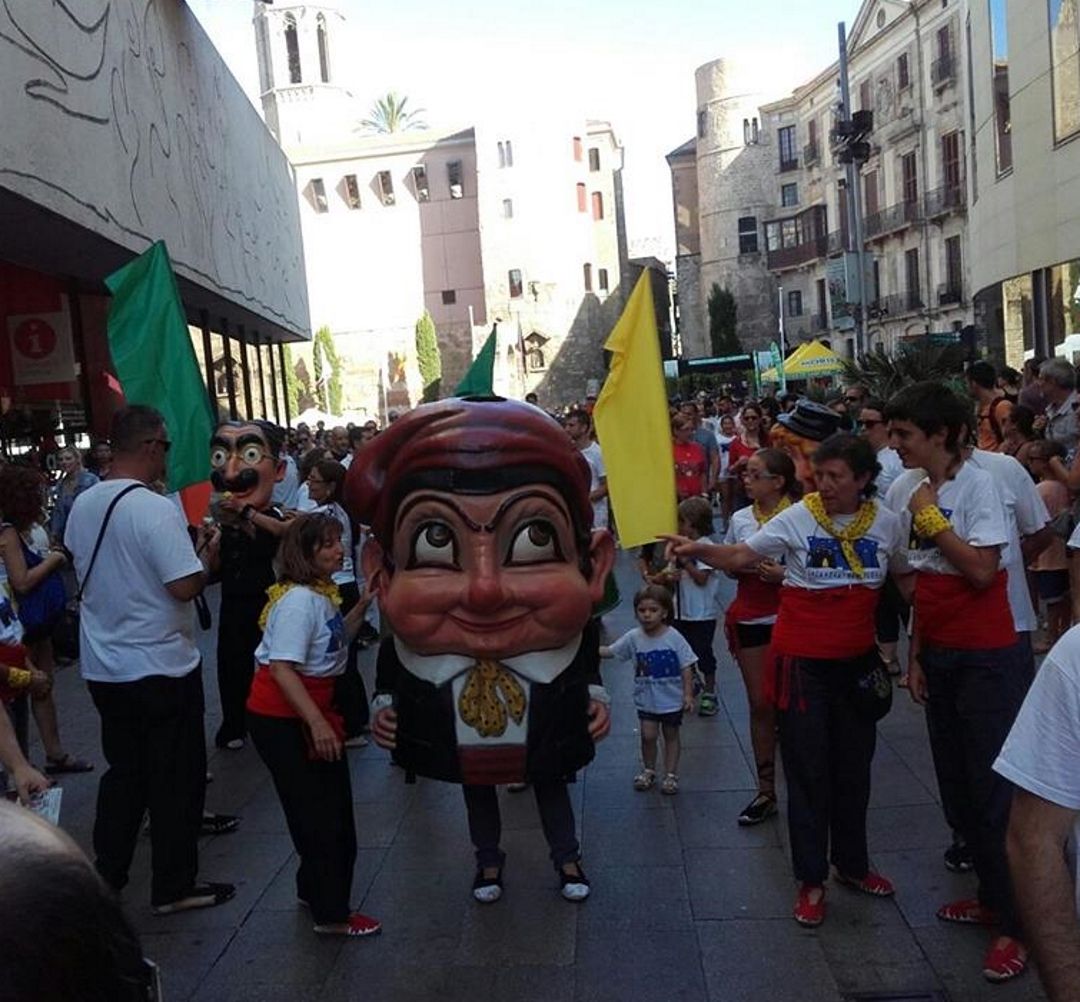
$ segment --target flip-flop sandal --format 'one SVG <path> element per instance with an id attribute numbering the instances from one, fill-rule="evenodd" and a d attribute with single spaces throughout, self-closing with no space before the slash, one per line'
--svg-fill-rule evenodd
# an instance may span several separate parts
<path id="1" fill-rule="evenodd" d="M 63 758 L 58 760 L 46 759 L 45 771 L 46 775 L 54 775 L 84 773 L 93 771 L 95 767 L 93 763 L 67 753 Z"/>

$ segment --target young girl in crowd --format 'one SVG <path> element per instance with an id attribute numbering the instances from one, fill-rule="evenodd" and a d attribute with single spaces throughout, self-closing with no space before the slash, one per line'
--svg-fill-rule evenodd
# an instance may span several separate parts
<path id="1" fill-rule="evenodd" d="M 757 824 L 776 814 L 775 768 L 776 738 L 776 715 L 774 705 L 765 692 L 765 661 L 780 603 L 780 590 L 785 572 L 784 564 L 766 557 L 755 565 L 737 573 L 737 590 L 735 599 L 726 611 L 725 624 L 729 647 L 740 667 L 750 707 L 750 734 L 758 781 L 758 794 L 738 817 L 738 823 L 745 826 Z M 794 463 L 785 452 L 770 448 L 759 450 L 748 460 L 743 476 L 744 487 L 752 503 L 733 514 L 725 540 L 727 544 L 743 543 L 790 505 L 798 492 Z"/>
<path id="2" fill-rule="evenodd" d="M 254 655 L 258 666 L 247 703 L 249 732 L 261 758 L 271 772 L 300 861 L 296 882 L 298 900 L 312 911 L 315 932 L 326 935 L 363 936 L 380 931 L 380 923 L 349 908 L 356 849 L 356 838 L 349 771 L 343 752 L 344 725 L 334 702 L 335 679 L 344 671 L 349 641 L 358 630 L 369 598 L 364 596 L 343 619 L 339 609 L 341 599 L 331 577 L 342 566 L 343 550 L 340 525 L 334 517 L 318 513 L 296 517 L 284 532 L 278 553 L 279 583 L 269 589 L 270 600 L 262 615 L 263 638 Z"/>
<path id="3" fill-rule="evenodd" d="M 351 521 L 341 504 L 346 470 L 342 464 L 332 459 L 321 459 L 312 466 L 305 482 L 314 511 L 332 516 L 340 524 L 343 555 L 342 566 L 332 574 L 332 580 L 339 590 L 342 614 L 347 615 L 361 598 L 355 573 L 353 539 Z M 361 747 L 368 744 L 364 734 L 369 722 L 368 702 L 363 680 L 357 665 L 358 645 L 354 642 L 349 644 L 345 671 L 337 678 L 335 700 L 344 720 L 346 731 L 346 747 Z"/>
<path id="4" fill-rule="evenodd" d="M 665 774 L 660 787 L 662 793 L 672 795 L 678 792 L 679 734 L 683 713 L 693 710 L 693 674 L 697 662 L 693 651 L 683 636 L 669 625 L 674 613 L 671 592 L 659 585 L 648 585 L 634 596 L 634 608 L 639 627 L 630 630 L 610 647 L 600 646 L 600 656 L 635 661 L 635 685 L 634 698 L 641 727 L 643 769 L 634 779 L 634 789 L 648 792 L 655 783 L 659 732 L 663 733 Z"/>
<path id="5" fill-rule="evenodd" d="M 688 642 L 696 658 L 704 683 L 700 698 L 699 711 L 700 716 L 711 716 L 717 714 L 716 679 L 717 666 L 713 646 L 716 624 L 717 590 L 720 578 L 715 570 L 701 561 L 677 561 L 674 578 L 675 616 L 674 627 Z M 713 517 L 712 507 L 705 498 L 689 498 L 678 505 L 679 532 L 691 539 L 709 539 L 712 533 Z"/>
<path id="6" fill-rule="evenodd" d="M 786 575 L 771 641 L 770 691 L 775 694 L 788 793 L 788 829 L 798 891 L 793 917 L 802 925 L 817 926 L 825 919 L 825 884 L 832 862 L 837 881 L 871 896 L 893 895 L 892 883 L 870 869 L 866 833 L 871 766 L 876 740 L 876 718 L 882 704 L 875 695 L 870 706 L 860 693 L 875 691 L 859 684 L 872 676 L 876 661 L 874 613 L 881 587 L 890 569 L 905 571 L 902 534 L 897 516 L 873 501 L 873 481 L 879 469 L 871 444 L 847 434 L 834 434 L 814 454 L 814 472 L 819 489 L 772 518 L 744 542 L 722 546 L 670 536 L 672 555 L 699 558 L 729 573 L 757 567 L 765 557 L 786 562 Z"/>
<path id="7" fill-rule="evenodd" d="M 1037 556 L 1029 569 L 1033 574 L 1036 596 L 1046 607 L 1047 630 L 1045 637 L 1034 645 L 1035 653 L 1047 653 L 1070 625 L 1070 587 L 1066 541 L 1056 534 L 1050 545 Z M 1067 487 L 1055 478 L 1049 468 L 1049 460 L 1053 457 L 1063 458 L 1066 450 L 1061 443 L 1053 440 L 1039 440 L 1031 443 L 1028 468 L 1038 482 L 1038 490 L 1052 521 L 1069 510 L 1070 497 Z"/>

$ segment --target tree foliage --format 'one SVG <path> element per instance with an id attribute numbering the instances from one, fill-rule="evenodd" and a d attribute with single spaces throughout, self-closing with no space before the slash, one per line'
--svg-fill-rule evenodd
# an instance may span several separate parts
<path id="1" fill-rule="evenodd" d="M 316 333 L 313 345 L 313 361 L 314 391 L 319 409 L 331 415 L 340 415 L 342 404 L 342 391 L 340 375 L 340 361 L 329 327 L 323 326 Z"/>
<path id="2" fill-rule="evenodd" d="M 728 289 L 720 287 L 718 283 L 712 283 L 707 302 L 709 321 L 709 334 L 711 351 L 714 357 L 721 357 L 744 354 L 744 350 L 737 334 L 737 305 L 733 295 Z"/>
<path id="3" fill-rule="evenodd" d="M 377 98 L 368 113 L 368 117 L 362 120 L 359 125 L 359 130 L 379 134 L 387 134 L 426 129 L 428 124 L 421 118 L 426 109 L 420 108 L 409 110 L 408 105 L 408 97 L 390 90 L 386 95 Z"/>
<path id="4" fill-rule="evenodd" d="M 422 386 L 422 399 L 424 403 L 438 400 L 440 395 L 442 371 L 440 351 L 434 322 L 429 312 L 425 310 L 415 326 L 415 339 L 418 365 Z"/>
<path id="5" fill-rule="evenodd" d="M 965 358 L 965 348 L 959 344 L 939 346 L 923 344 L 902 347 L 895 355 L 887 354 L 881 345 L 856 360 L 843 360 L 844 381 L 850 384 L 860 384 L 867 387 L 871 396 L 886 401 L 905 385 L 920 381 L 936 381 L 952 385 L 962 393 L 966 392 L 961 384 Z"/>

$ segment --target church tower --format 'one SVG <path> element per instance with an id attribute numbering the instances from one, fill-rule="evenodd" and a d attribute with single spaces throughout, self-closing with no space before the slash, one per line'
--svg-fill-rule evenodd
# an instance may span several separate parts
<path id="1" fill-rule="evenodd" d="M 338 141 L 352 129 L 357 112 L 351 95 L 339 82 L 339 68 L 345 64 L 344 16 L 333 7 L 321 4 L 289 3 L 268 4 L 255 0 L 254 20 L 263 116 L 268 126 L 284 149 Z"/>

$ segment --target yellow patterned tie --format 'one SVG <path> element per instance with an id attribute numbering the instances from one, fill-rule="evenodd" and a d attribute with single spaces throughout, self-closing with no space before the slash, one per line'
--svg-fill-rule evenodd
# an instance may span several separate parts
<path id="1" fill-rule="evenodd" d="M 518 725 L 523 722 L 526 706 L 525 691 L 510 670 L 497 661 L 481 659 L 469 671 L 458 702 L 459 715 L 464 723 L 474 728 L 482 738 L 503 736 L 511 717 Z"/>

